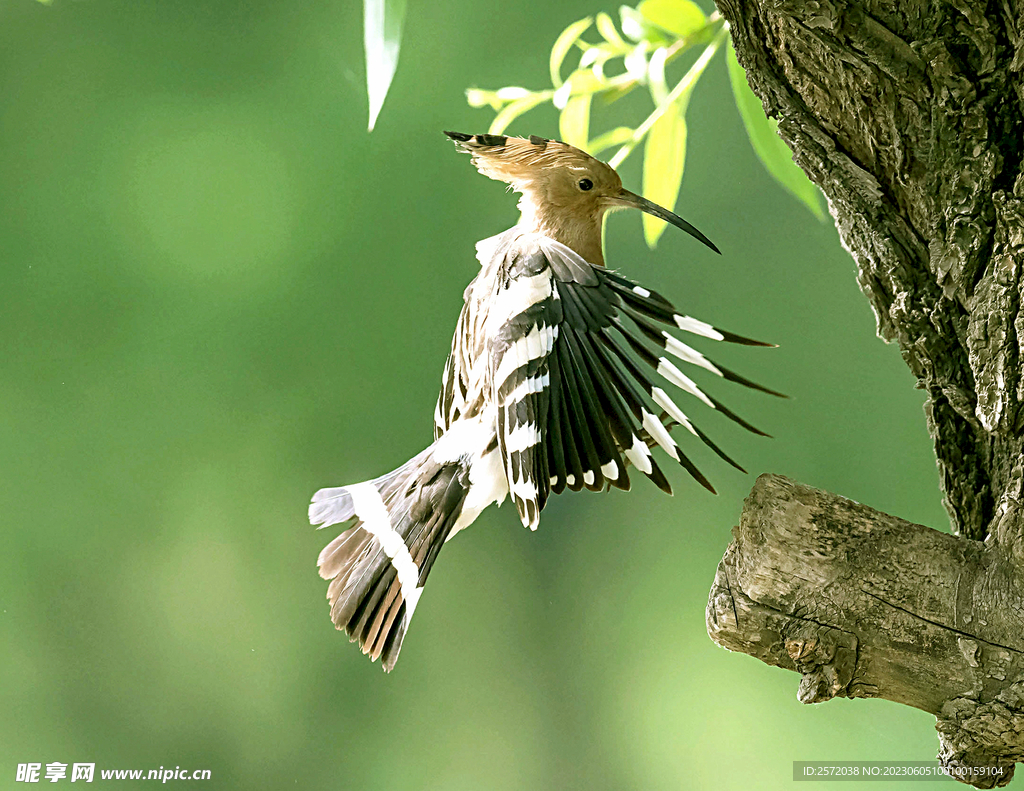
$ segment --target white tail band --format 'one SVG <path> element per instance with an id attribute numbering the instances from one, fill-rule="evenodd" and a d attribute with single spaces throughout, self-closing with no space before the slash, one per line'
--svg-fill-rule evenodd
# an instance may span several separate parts
<path id="1" fill-rule="evenodd" d="M 419 570 L 412 558 L 403 538 L 393 527 L 385 504 L 374 484 L 369 481 L 345 487 L 351 496 L 356 513 L 363 523 L 362 528 L 375 537 L 395 568 L 401 587 L 403 600 L 406 604 L 406 620 L 411 617 L 422 591 L 418 586 Z"/>

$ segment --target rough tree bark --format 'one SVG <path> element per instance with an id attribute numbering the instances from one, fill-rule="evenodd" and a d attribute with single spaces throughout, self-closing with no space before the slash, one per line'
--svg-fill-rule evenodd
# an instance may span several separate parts
<path id="1" fill-rule="evenodd" d="M 897 344 L 927 397 L 926 417 L 937 455 L 941 487 L 956 537 L 923 528 L 771 475 L 758 479 L 719 571 L 708 607 L 708 632 L 721 645 L 803 673 L 799 699 L 813 703 L 836 696 L 883 697 L 935 713 L 942 761 L 952 767 L 1004 767 L 1002 775 L 974 775 L 971 783 L 984 788 L 1009 782 L 1015 762 L 1024 760 L 1024 508 L 1024 314 L 1021 310 L 1024 255 L 1024 0 L 717 0 L 749 79 L 801 166 L 827 197 L 842 239 L 857 263 L 859 284 L 875 309 L 880 337 Z"/>

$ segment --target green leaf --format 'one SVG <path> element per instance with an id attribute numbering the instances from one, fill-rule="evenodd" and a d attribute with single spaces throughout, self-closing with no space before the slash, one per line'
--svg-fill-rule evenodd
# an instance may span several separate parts
<path id="1" fill-rule="evenodd" d="M 605 84 L 589 69 L 585 70 L 581 70 L 574 71 L 567 81 L 571 84 L 571 94 L 591 94 L 601 90 Z"/>
<path id="2" fill-rule="evenodd" d="M 519 116 L 547 100 L 548 96 L 539 92 L 511 102 L 499 112 L 493 121 L 488 131 L 489 134 L 501 134 Z"/>
<path id="3" fill-rule="evenodd" d="M 596 24 L 598 31 L 606 41 L 614 47 L 618 51 L 624 51 L 629 45 L 622 39 L 617 30 L 611 17 L 606 12 L 601 12 L 596 15 Z"/>
<path id="4" fill-rule="evenodd" d="M 551 96 L 552 104 L 559 110 L 564 109 L 571 96 L 583 94 L 589 95 L 599 91 L 604 87 L 604 82 L 590 70 L 576 70 L 570 76 Z"/>
<path id="5" fill-rule="evenodd" d="M 532 95 L 531 91 L 525 88 L 517 86 L 509 86 L 498 89 L 495 93 L 496 98 L 503 101 L 514 101 L 525 98 Z"/>
<path id="6" fill-rule="evenodd" d="M 478 108 L 485 106 L 489 106 L 496 111 L 501 108 L 502 102 L 494 91 L 488 91 L 472 88 L 466 90 L 466 94 L 467 102 L 471 107 Z"/>
<path id="7" fill-rule="evenodd" d="M 624 56 L 623 63 L 627 73 L 634 81 L 641 83 L 645 82 L 647 74 L 648 68 L 647 52 L 650 46 L 649 42 L 645 41 L 641 41 Z"/>
<path id="8" fill-rule="evenodd" d="M 631 139 L 635 131 L 628 127 L 618 127 L 602 134 L 590 141 L 586 149 L 591 155 L 595 155 L 604 150 L 621 145 Z"/>
<path id="9" fill-rule="evenodd" d="M 626 36 L 637 43 L 645 42 L 657 47 L 671 43 L 662 28 L 654 25 L 634 8 L 627 6 L 619 6 L 621 29 Z"/>
<path id="10" fill-rule="evenodd" d="M 610 105 L 627 95 L 636 88 L 638 83 L 634 82 L 627 82 L 624 84 L 604 91 L 599 96 L 601 106 L 605 106 Z"/>
<path id="11" fill-rule="evenodd" d="M 624 34 L 636 43 L 644 38 L 645 19 L 633 8 L 624 5 L 619 8 L 620 16 L 620 24 Z"/>
<path id="12" fill-rule="evenodd" d="M 707 23 L 707 19 L 701 9 L 691 0 L 644 0 L 638 5 L 637 10 L 644 18 L 658 27 L 680 38 L 684 38 L 705 27 Z"/>
<path id="13" fill-rule="evenodd" d="M 668 52 L 668 48 L 660 47 L 652 55 L 649 62 L 647 72 L 649 87 L 653 100 L 657 106 L 666 100 L 669 92 L 665 76 L 665 65 Z"/>
<path id="14" fill-rule="evenodd" d="M 607 56 L 598 45 L 587 49 L 581 55 L 579 63 L 580 68 L 589 68 L 600 59 Z"/>
<path id="15" fill-rule="evenodd" d="M 745 72 L 738 62 L 733 46 L 730 42 L 727 58 L 730 80 L 735 100 L 751 143 L 757 155 L 769 173 L 787 190 L 799 200 L 820 220 L 825 219 L 819 192 L 803 171 L 795 164 L 791 150 L 778 134 L 776 121 L 767 118 L 761 102 L 749 87 Z"/>
<path id="16" fill-rule="evenodd" d="M 366 63 L 369 116 L 368 127 L 372 132 L 390 86 L 397 66 L 402 28 L 406 7 L 406 0 L 364 0 L 364 43 Z"/>
<path id="17" fill-rule="evenodd" d="M 591 94 L 580 94 L 569 99 L 559 117 L 559 129 L 561 138 L 564 142 L 581 149 L 586 149 L 589 137 L 589 120 L 591 101 Z"/>
<path id="18" fill-rule="evenodd" d="M 571 47 L 578 41 L 580 37 L 591 25 L 593 21 L 589 16 L 575 22 L 566 28 L 558 37 L 551 51 L 549 65 L 552 84 L 557 88 L 562 85 L 560 74 L 562 64 Z"/>
<path id="19" fill-rule="evenodd" d="M 645 143 L 643 166 L 643 193 L 646 198 L 668 209 L 673 211 L 679 193 L 685 165 L 687 130 L 685 119 L 678 102 L 668 108 L 649 130 Z M 644 213 L 643 218 L 644 237 L 649 247 L 653 249 L 667 225 L 664 221 Z"/>

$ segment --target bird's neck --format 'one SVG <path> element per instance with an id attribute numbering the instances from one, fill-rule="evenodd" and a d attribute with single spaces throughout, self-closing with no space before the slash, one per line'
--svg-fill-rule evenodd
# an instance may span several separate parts
<path id="1" fill-rule="evenodd" d="M 602 216 L 576 216 L 554 207 L 543 206 L 524 198 L 519 201 L 521 216 L 518 226 L 527 232 L 543 234 L 567 246 L 592 265 L 605 266 L 602 245 Z"/>

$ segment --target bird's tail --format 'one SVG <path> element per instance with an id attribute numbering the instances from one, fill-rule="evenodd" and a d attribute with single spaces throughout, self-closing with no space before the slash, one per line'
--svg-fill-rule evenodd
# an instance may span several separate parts
<path id="1" fill-rule="evenodd" d="M 317 491 L 309 508 L 310 523 L 324 527 L 357 519 L 355 525 L 341 534 L 323 549 L 318 560 L 320 576 L 330 582 L 327 597 L 330 601 L 332 622 L 374 660 L 381 658 L 384 671 L 392 670 L 423 586 L 439 550 L 457 525 L 469 487 L 469 470 L 466 460 L 439 459 L 434 444 L 398 469 L 372 481 Z"/>

